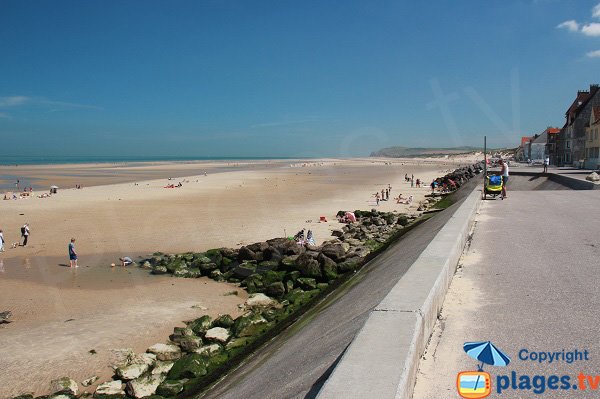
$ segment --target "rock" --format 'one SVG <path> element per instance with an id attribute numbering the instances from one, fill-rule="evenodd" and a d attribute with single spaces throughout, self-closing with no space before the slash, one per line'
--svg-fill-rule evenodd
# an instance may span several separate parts
<path id="1" fill-rule="evenodd" d="M 156 362 L 157 358 L 158 357 L 154 354 L 150 353 L 143 353 L 135 356 L 133 362 L 131 363 L 140 363 L 145 364 L 149 366 L 151 366 Z"/>
<path id="2" fill-rule="evenodd" d="M 284 271 L 277 272 L 273 271 L 267 271 L 262 277 L 264 284 L 268 286 L 269 285 L 275 282 L 281 282 L 284 280 L 286 272 Z"/>
<path id="3" fill-rule="evenodd" d="M 205 339 L 209 341 L 215 341 L 224 343 L 225 342 L 229 339 L 230 335 L 229 331 L 227 329 L 220 327 L 215 327 L 208 330 L 205 335 Z"/>
<path id="4" fill-rule="evenodd" d="M 287 269 L 292 269 L 296 264 L 296 260 L 298 259 L 299 255 L 293 255 L 289 256 L 286 256 L 282 258 L 281 262 L 282 266 L 286 268 Z"/>
<path id="5" fill-rule="evenodd" d="M 48 395 L 47 399 L 73 399 L 77 397 L 71 394 L 54 394 L 49 396 Z"/>
<path id="6" fill-rule="evenodd" d="M 251 294 L 244 304 L 249 307 L 265 307 L 272 306 L 277 304 L 277 301 L 276 301 L 262 293 L 258 293 L 254 294 Z"/>
<path id="7" fill-rule="evenodd" d="M 359 258 L 354 257 L 338 264 L 337 267 L 340 272 L 345 273 L 347 272 L 356 270 L 358 267 L 360 262 Z"/>
<path id="8" fill-rule="evenodd" d="M 165 376 L 161 375 L 145 375 L 127 383 L 127 393 L 132 396 L 136 398 L 141 398 L 149 396 L 155 394 L 158 387 L 165 379 Z"/>
<path id="9" fill-rule="evenodd" d="M 250 260 L 258 260 L 258 256 L 257 255 L 254 251 L 249 248 L 245 246 L 242 246 L 239 250 L 238 255 L 238 259 L 239 261 Z"/>
<path id="10" fill-rule="evenodd" d="M 270 295 L 275 297 L 279 297 L 285 294 L 285 287 L 283 283 L 279 281 L 280 282 L 275 282 L 268 285 L 266 289 L 266 293 Z"/>
<path id="11" fill-rule="evenodd" d="M 301 254 L 297 260 L 297 267 L 300 272 L 303 276 L 308 277 L 321 278 L 321 270 L 318 261 L 307 254 Z"/>
<path id="12" fill-rule="evenodd" d="M 243 278 L 247 277 L 255 273 L 256 271 L 257 266 L 255 262 L 245 262 L 233 268 L 233 272 L 235 276 Z"/>
<path id="13" fill-rule="evenodd" d="M 201 347 L 203 343 L 202 339 L 199 337 L 193 336 L 191 337 L 185 337 L 181 339 L 178 343 L 182 350 L 186 352 L 192 352 Z"/>
<path id="14" fill-rule="evenodd" d="M 298 278 L 297 282 L 300 286 L 301 288 L 305 290 L 309 290 L 316 289 L 317 284 L 315 279 L 313 278 Z"/>
<path id="15" fill-rule="evenodd" d="M 319 263 L 321 264 L 322 274 L 324 278 L 328 281 L 334 280 L 338 278 L 337 268 L 337 264 L 333 260 L 322 254 L 321 254 L 319 258 Z"/>
<path id="16" fill-rule="evenodd" d="M 122 388 L 122 381 L 118 380 L 109 381 L 98 385 L 95 391 L 95 395 L 122 395 L 125 393 Z"/>
<path id="17" fill-rule="evenodd" d="M 167 266 L 161 265 L 155 265 L 157 266 L 153 266 L 153 268 L 151 272 L 151 274 L 160 275 L 169 273 L 166 267 Z"/>
<path id="18" fill-rule="evenodd" d="M 232 329 L 233 332 L 236 337 L 243 337 L 255 335 L 257 331 L 261 329 L 267 322 L 267 320 L 263 318 L 261 314 L 255 313 L 250 313 L 250 314 L 238 317 L 236 320 Z"/>
<path id="19" fill-rule="evenodd" d="M 202 355 L 209 356 L 219 352 L 221 350 L 221 346 L 217 344 L 213 344 L 205 346 L 204 346 L 196 350 L 195 353 Z"/>
<path id="20" fill-rule="evenodd" d="M 118 377 L 123 380 L 131 380 L 135 379 L 139 377 L 149 369 L 149 366 L 146 364 L 132 364 L 127 366 L 116 368 L 115 372 Z"/>
<path id="21" fill-rule="evenodd" d="M 221 327 L 227 329 L 227 328 L 231 328 L 233 326 L 234 322 L 233 318 L 228 314 L 224 314 L 222 315 L 221 315 L 213 321 L 212 326 L 213 327 Z"/>
<path id="22" fill-rule="evenodd" d="M 158 394 L 162 395 L 166 397 L 173 397 L 183 391 L 184 385 L 182 381 L 174 380 L 166 380 L 160 384 L 156 392 Z"/>
<path id="23" fill-rule="evenodd" d="M 219 270 L 214 270 L 210 273 L 209 277 L 214 280 L 217 281 L 224 281 L 223 273 Z"/>
<path id="24" fill-rule="evenodd" d="M 166 265 L 167 271 L 174 274 L 174 273 L 179 270 L 183 270 L 187 269 L 187 265 L 184 259 L 175 259 L 175 260 L 171 262 Z"/>
<path id="25" fill-rule="evenodd" d="M 338 261 L 343 260 L 346 250 L 345 252 L 344 248 L 341 243 L 333 243 L 331 244 L 327 244 L 323 246 L 321 252 L 326 256 L 334 260 L 334 261 Z"/>
<path id="26" fill-rule="evenodd" d="M 148 261 L 144 261 L 141 266 L 141 267 L 146 269 L 150 269 L 152 268 L 152 264 Z"/>
<path id="27" fill-rule="evenodd" d="M 147 352 L 155 354 L 158 360 L 164 361 L 175 360 L 180 358 L 182 354 L 181 355 L 181 350 L 177 345 L 167 344 L 158 343 L 147 349 Z"/>
<path id="28" fill-rule="evenodd" d="M 600 180 L 600 175 L 597 174 L 599 173 L 593 172 L 592 173 L 587 176 L 586 175 L 586 180 L 594 182 L 599 182 Z"/>
<path id="29" fill-rule="evenodd" d="M 188 328 L 189 326 L 195 334 L 200 335 L 201 335 L 209 329 L 212 325 L 210 316 L 206 315 L 196 319 L 188 324 Z"/>
<path id="30" fill-rule="evenodd" d="M 204 306 L 200 304 L 194 304 L 196 305 L 192 305 L 191 308 L 196 309 L 203 310 L 207 310 L 209 309 Z"/>
<path id="31" fill-rule="evenodd" d="M 170 371 L 174 364 L 174 362 L 170 361 L 157 361 L 154 367 L 151 372 L 151 374 L 166 374 Z"/>
<path id="32" fill-rule="evenodd" d="M 98 376 L 93 376 L 81 382 L 82 386 L 87 387 L 91 385 L 96 382 L 99 378 Z"/>
<path id="33" fill-rule="evenodd" d="M 331 235 L 337 237 L 341 237 L 345 234 L 344 233 L 342 230 L 336 229 L 332 231 Z"/>
<path id="34" fill-rule="evenodd" d="M 194 353 L 194 354 L 187 355 L 176 362 L 175 363 L 167 375 L 168 380 L 179 380 L 185 378 L 194 378 L 202 376 L 207 373 L 207 359 L 202 355 Z"/>
<path id="35" fill-rule="evenodd" d="M 277 269 L 279 265 L 279 263 L 280 262 L 271 260 L 272 261 L 264 261 L 260 262 L 256 268 L 256 272 L 261 274 L 264 273 Z"/>
<path id="36" fill-rule="evenodd" d="M 244 346 L 248 343 L 249 339 L 248 337 L 244 337 L 240 338 L 237 338 L 230 341 L 226 346 L 226 351 L 230 351 L 234 349 L 240 348 Z"/>
<path id="37" fill-rule="evenodd" d="M 283 257 L 280 251 L 276 248 L 272 246 L 268 246 L 263 252 L 263 257 L 265 261 L 274 261 L 279 262 L 282 258 Z"/>
<path id="38" fill-rule="evenodd" d="M 50 391 L 53 393 L 69 393 L 77 396 L 78 390 L 78 383 L 68 377 L 62 377 L 51 381 L 50 386 Z"/>

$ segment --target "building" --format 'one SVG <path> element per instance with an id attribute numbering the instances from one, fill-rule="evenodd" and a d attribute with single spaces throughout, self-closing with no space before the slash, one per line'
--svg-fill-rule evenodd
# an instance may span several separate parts
<path id="1" fill-rule="evenodd" d="M 572 165 L 576 167 L 584 167 L 586 154 L 585 150 L 586 134 L 586 129 L 589 125 L 590 117 L 593 106 L 600 106 L 600 86 L 596 84 L 592 84 L 589 91 L 578 91 L 576 98 L 566 112 L 565 115 L 566 122 L 559 134 L 556 144 L 557 149 L 556 153 L 557 160 L 559 165 Z"/>
<path id="2" fill-rule="evenodd" d="M 600 164 L 600 137 L 599 139 L 600 131 L 600 106 L 593 106 L 590 116 L 589 126 L 586 129 L 586 136 L 585 149 L 586 153 L 585 164 L 585 168 L 592 169 L 598 169 Z"/>
<path id="3" fill-rule="evenodd" d="M 549 157 L 550 165 L 558 165 L 558 161 L 557 148 L 558 139 L 561 129 L 554 127 L 548 127 L 545 132 L 547 134 L 547 138 L 545 155 Z"/>

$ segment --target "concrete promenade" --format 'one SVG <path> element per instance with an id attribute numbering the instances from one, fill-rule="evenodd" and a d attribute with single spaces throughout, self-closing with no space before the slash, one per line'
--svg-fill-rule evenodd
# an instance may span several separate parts
<path id="1" fill-rule="evenodd" d="M 598 317 L 600 306 L 600 217 L 600 190 L 537 191 L 509 191 L 507 200 L 484 200 L 477 217 L 471 244 L 465 254 L 447 295 L 443 310 L 425 354 L 421 360 L 413 398 L 457 398 L 456 375 L 460 371 L 477 369 L 477 362 L 464 353 L 462 346 L 467 341 L 492 341 L 513 360 L 508 367 L 484 367 L 492 376 L 492 397 L 513 398 L 600 398 L 600 390 L 594 391 L 577 386 L 579 374 L 600 375 L 600 321 Z M 560 359 L 551 363 L 519 359 L 531 356 L 531 352 L 559 352 L 588 351 L 588 359 L 569 363 Z M 523 389 L 508 388 L 498 393 L 499 385 L 507 380 L 497 378 L 504 375 L 511 377 L 511 372 L 516 372 L 517 388 L 520 376 L 545 376 L 537 379 L 538 388 L 523 383 Z M 547 384 L 550 375 L 570 376 L 568 388 L 554 390 Z"/>

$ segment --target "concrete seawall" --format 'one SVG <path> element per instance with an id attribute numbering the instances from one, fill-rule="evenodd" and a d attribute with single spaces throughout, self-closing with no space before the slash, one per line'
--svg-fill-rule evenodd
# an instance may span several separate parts
<path id="1" fill-rule="evenodd" d="M 318 399 L 341 398 L 411 398 L 420 357 L 425 349 L 464 247 L 467 241 L 471 225 L 480 203 L 481 192 L 477 188 L 468 197 L 410 268 L 389 293 L 371 312 L 364 326 L 356 336 L 318 395 Z"/>

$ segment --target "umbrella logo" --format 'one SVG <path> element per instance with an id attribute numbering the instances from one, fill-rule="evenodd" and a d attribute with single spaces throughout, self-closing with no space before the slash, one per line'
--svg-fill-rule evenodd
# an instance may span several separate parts
<path id="1" fill-rule="evenodd" d="M 483 371 L 484 364 L 495 366 L 507 366 L 510 362 L 510 358 L 489 341 L 483 342 L 468 342 L 463 345 L 464 351 L 471 357 L 475 359 L 479 362 L 477 371 L 466 371 L 458 373 L 457 378 L 457 390 L 459 395 L 464 398 L 471 399 L 479 399 L 487 397 L 491 392 L 492 387 L 490 374 Z"/>

